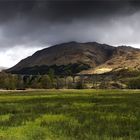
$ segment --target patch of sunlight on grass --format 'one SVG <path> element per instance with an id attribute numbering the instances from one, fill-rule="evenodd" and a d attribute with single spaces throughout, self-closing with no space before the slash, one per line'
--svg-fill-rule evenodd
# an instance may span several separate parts
<path id="1" fill-rule="evenodd" d="M 3 121 L 8 121 L 10 117 L 11 114 L 7 114 L 5 115 L 0 115 L 0 122 Z"/>
<path id="2" fill-rule="evenodd" d="M 60 114 L 57 115 L 53 114 L 55 115 L 51 114 L 46 114 L 36 119 L 35 122 L 39 123 L 44 122 L 48 123 L 59 122 L 65 121 L 69 120 L 69 117 L 64 116 L 66 115 Z"/>
<path id="3" fill-rule="evenodd" d="M 73 107 L 80 108 L 85 108 L 92 107 L 97 103 L 90 103 L 81 102 L 77 103 L 73 103 Z"/>

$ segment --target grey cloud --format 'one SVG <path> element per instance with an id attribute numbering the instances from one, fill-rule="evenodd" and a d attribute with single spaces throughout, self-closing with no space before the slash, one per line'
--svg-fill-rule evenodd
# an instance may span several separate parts
<path id="1" fill-rule="evenodd" d="M 133 0 L 98 0 L 92 0 L 88 1 L 84 0 L 51 0 L 41 1 L 37 0 L 21 1 L 12 1 L 14 0 L 5 1 L 1 0 L 0 3 L 0 48 L 2 49 L 14 47 L 23 45 L 29 47 L 51 45 L 58 43 L 70 41 L 78 41 L 82 42 L 91 41 L 97 41 L 102 43 L 117 44 L 123 43 L 127 44 L 140 43 L 138 37 L 140 33 L 138 30 L 140 23 L 139 16 L 140 6 L 140 2 Z"/>

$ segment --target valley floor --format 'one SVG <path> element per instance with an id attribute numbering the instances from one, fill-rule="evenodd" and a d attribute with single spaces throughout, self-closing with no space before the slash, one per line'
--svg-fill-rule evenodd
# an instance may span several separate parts
<path id="1" fill-rule="evenodd" d="M 4 92 L 0 91 L 0 140 L 140 140 L 140 90 L 47 90 L 41 91 L 26 91 L 22 92 L 18 91 L 14 92 L 15 91 L 10 92 L 6 91 Z"/>

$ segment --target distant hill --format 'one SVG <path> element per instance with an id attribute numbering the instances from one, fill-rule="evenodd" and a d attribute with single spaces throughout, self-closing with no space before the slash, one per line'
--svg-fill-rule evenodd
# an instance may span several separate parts
<path id="1" fill-rule="evenodd" d="M 85 74 L 92 73 L 101 73 L 111 71 L 118 69 L 129 68 L 136 69 L 140 69 L 140 50 L 135 48 L 125 46 L 115 47 L 108 45 L 104 44 L 100 44 L 96 42 L 81 43 L 75 42 L 70 42 L 66 43 L 60 44 L 38 51 L 31 56 L 28 57 L 20 61 L 18 64 L 11 68 L 6 71 L 13 73 L 26 74 L 39 74 L 37 73 L 43 74 L 48 73 L 48 72 L 53 70 L 55 74 L 66 74 L 83 73 L 87 73 Z"/>
<path id="2" fill-rule="evenodd" d="M 4 70 L 8 68 L 0 66 L 0 73 L 3 69 Z"/>

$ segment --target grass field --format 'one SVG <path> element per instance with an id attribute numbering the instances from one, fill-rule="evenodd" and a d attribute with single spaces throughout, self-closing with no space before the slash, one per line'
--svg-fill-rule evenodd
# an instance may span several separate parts
<path id="1" fill-rule="evenodd" d="M 7 92 L 0 92 L 0 140 L 140 140 L 140 91 L 114 90 L 53 90 L 47 91 Z"/>

